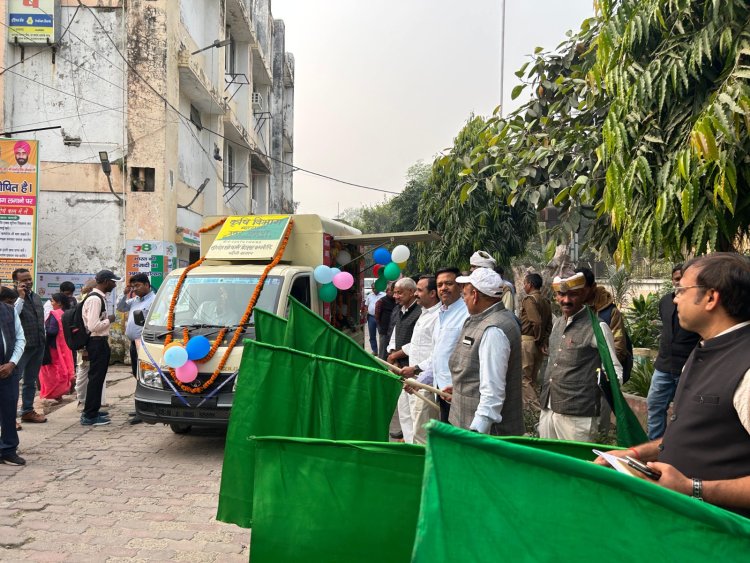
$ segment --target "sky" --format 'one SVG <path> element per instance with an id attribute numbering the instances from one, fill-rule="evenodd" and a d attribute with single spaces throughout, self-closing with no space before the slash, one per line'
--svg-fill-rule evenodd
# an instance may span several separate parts
<path id="1" fill-rule="evenodd" d="M 489 116 L 500 101 L 500 68 L 502 33 L 501 0 L 295 0 L 272 0 L 273 18 L 285 20 L 286 50 L 295 56 L 294 165 L 360 185 L 396 192 L 403 190 L 407 168 L 421 160 L 428 163 L 449 146 L 471 114 Z M 551 50 L 564 40 L 566 30 L 579 30 L 581 21 L 593 15 L 593 0 L 507 0 L 503 98 L 507 114 L 523 100 L 510 101 L 510 92 L 519 81 L 514 74 L 538 45 Z M 346 209 L 382 202 L 389 194 L 347 186 L 297 171 L 294 175 L 294 200 L 300 202 L 298 212 L 334 217 Z"/>

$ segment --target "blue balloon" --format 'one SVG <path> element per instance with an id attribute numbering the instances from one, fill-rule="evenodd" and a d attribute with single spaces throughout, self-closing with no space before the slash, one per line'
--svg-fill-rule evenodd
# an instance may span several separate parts
<path id="1" fill-rule="evenodd" d="M 188 360 L 188 354 L 185 348 L 178 346 L 174 346 L 167 349 L 164 353 L 164 361 L 169 367 L 178 368 L 184 365 Z"/>
<path id="2" fill-rule="evenodd" d="M 332 273 L 332 279 L 338 274 L 342 271 L 339 268 L 335 267 L 331 267 L 330 269 Z"/>
<path id="3" fill-rule="evenodd" d="M 201 335 L 191 337 L 185 347 L 189 360 L 199 360 L 205 357 L 209 353 L 211 346 L 209 339 Z"/>
<path id="4" fill-rule="evenodd" d="M 382 248 L 382 247 L 375 250 L 373 254 L 373 259 L 377 264 L 386 265 L 391 262 L 391 254 L 386 248 Z"/>
<path id="5" fill-rule="evenodd" d="M 313 273 L 315 281 L 319 284 L 324 285 L 332 282 L 334 274 L 329 266 L 324 265 L 320 265 L 315 268 Z"/>

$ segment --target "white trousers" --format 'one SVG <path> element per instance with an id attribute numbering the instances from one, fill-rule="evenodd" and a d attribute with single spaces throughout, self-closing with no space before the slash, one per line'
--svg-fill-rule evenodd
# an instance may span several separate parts
<path id="1" fill-rule="evenodd" d="M 414 433 L 414 428 L 411 413 L 409 398 L 409 394 L 402 390 L 398 402 L 397 409 L 401 428 L 403 435 L 404 443 L 413 443 Z"/>
<path id="2" fill-rule="evenodd" d="M 539 434 L 541 438 L 584 442 L 596 442 L 598 435 L 598 427 L 599 417 L 589 417 L 565 415 L 556 413 L 549 409 L 543 409 L 540 414 L 539 429 Z"/>
<path id="3" fill-rule="evenodd" d="M 426 439 L 427 435 L 424 426 L 430 419 L 439 419 L 440 415 L 439 409 L 436 409 L 417 397 L 412 393 L 409 397 L 411 411 L 411 416 L 413 424 L 413 444 L 426 444 Z M 424 390 L 415 391 L 434 402 L 437 402 L 435 394 Z"/>

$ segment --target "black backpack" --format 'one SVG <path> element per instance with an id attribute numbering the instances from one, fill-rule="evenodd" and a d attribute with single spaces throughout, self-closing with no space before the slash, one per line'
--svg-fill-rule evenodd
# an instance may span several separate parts
<path id="1" fill-rule="evenodd" d="M 102 312 L 106 307 L 105 301 L 99 294 L 89 293 L 83 300 L 74 307 L 64 312 L 62 318 L 63 331 L 66 343 L 71 350 L 79 350 L 85 347 L 89 341 L 90 335 L 89 331 L 87 330 L 83 321 L 83 306 L 86 300 L 94 294 L 101 300 Z"/>
<path id="2" fill-rule="evenodd" d="M 629 382 L 631 375 L 634 363 L 633 346 L 632 342 L 625 326 L 623 324 L 623 330 L 625 334 L 626 344 L 628 355 L 624 362 L 622 362 L 623 372 L 623 383 Z M 598 312 L 598 318 L 603 322 L 610 326 L 612 317 L 612 312 L 615 307 L 614 303 L 611 304 Z"/>

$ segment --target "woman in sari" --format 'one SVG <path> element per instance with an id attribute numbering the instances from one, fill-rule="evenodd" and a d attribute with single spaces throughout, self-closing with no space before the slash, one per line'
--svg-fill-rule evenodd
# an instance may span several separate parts
<path id="1" fill-rule="evenodd" d="M 40 389 L 40 397 L 44 399 L 59 400 L 66 394 L 70 392 L 71 384 L 75 379 L 75 373 L 73 362 L 72 353 L 65 341 L 62 325 L 62 317 L 64 310 L 70 306 L 68 298 L 63 293 L 56 293 L 51 296 L 52 309 L 45 323 L 47 339 L 47 350 L 45 354 L 45 362 L 39 373 Z"/>

